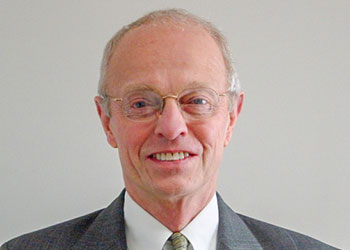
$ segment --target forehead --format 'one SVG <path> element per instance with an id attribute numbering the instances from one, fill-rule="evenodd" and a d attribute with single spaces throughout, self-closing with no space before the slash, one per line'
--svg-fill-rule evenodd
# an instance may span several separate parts
<path id="1" fill-rule="evenodd" d="M 127 32 L 116 47 L 111 57 L 108 67 L 108 82 L 107 89 L 117 89 L 121 91 L 125 88 L 133 88 L 133 85 L 147 85 L 152 84 L 155 89 L 180 89 L 195 82 L 203 83 L 206 85 L 224 84 L 226 77 L 226 71 L 223 56 L 215 40 L 211 37 L 207 31 L 200 27 L 191 25 L 177 24 L 152 23 L 137 27 Z"/>

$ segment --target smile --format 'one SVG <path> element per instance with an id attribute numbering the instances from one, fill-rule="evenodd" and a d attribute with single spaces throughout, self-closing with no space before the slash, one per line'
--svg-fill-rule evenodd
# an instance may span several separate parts
<path id="1" fill-rule="evenodd" d="M 178 152 L 172 153 L 169 152 L 165 153 L 157 153 L 152 155 L 152 157 L 158 159 L 156 160 L 167 161 L 171 161 L 180 160 L 188 157 L 191 155 L 187 152 Z"/>

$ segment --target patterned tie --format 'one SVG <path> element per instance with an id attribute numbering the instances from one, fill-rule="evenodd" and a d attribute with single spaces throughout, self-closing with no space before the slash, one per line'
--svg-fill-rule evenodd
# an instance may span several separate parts
<path id="1" fill-rule="evenodd" d="M 171 239 L 172 245 L 174 250 L 187 250 L 188 242 L 185 236 L 182 234 L 178 232 L 171 234 Z"/>

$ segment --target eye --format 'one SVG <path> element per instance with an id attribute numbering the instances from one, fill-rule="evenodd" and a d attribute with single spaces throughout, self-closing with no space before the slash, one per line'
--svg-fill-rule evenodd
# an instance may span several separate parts
<path id="1" fill-rule="evenodd" d="M 137 109 L 146 107 L 148 105 L 146 101 L 137 101 L 133 103 L 132 106 L 132 107 Z"/>
<path id="2" fill-rule="evenodd" d="M 125 114 L 129 117 L 135 117 L 133 118 L 141 117 L 145 117 L 149 115 L 154 114 L 153 113 L 157 107 L 155 107 L 154 103 L 150 100 L 146 98 L 142 97 L 138 97 L 131 100 L 128 100 L 125 104 L 123 108 Z"/>
<path id="3" fill-rule="evenodd" d="M 197 95 L 187 96 L 186 96 L 181 100 L 183 104 L 187 105 L 200 106 L 210 105 L 211 103 L 211 102 L 210 98 L 204 95 L 200 95 L 196 94 Z"/>
<path id="4" fill-rule="evenodd" d="M 213 107 L 212 102 L 213 104 L 213 101 L 210 95 L 206 92 L 200 90 L 194 91 L 193 91 L 182 96 L 181 101 L 180 99 L 181 107 L 186 113 L 193 115 L 205 115 L 211 112 Z"/>
<path id="5" fill-rule="evenodd" d="M 149 106 L 153 106 L 153 101 L 150 97 L 142 95 L 129 96 L 125 98 L 125 107 L 132 110 L 141 110 L 151 107 Z"/>
<path id="6" fill-rule="evenodd" d="M 204 105 L 208 103 L 208 101 L 202 98 L 194 98 L 196 99 L 192 99 L 189 103 L 196 104 Z"/>
<path id="7" fill-rule="evenodd" d="M 159 106 L 157 100 L 153 98 L 144 96 L 142 97 L 136 97 L 130 100 L 127 100 L 125 104 L 125 109 L 126 109 L 128 113 L 133 112 L 142 112 L 142 113 L 146 112 L 150 112 L 150 111 L 158 108 Z"/>

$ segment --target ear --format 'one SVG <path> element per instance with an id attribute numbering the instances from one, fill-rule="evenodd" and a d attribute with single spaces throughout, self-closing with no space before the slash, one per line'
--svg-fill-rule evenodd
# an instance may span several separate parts
<path id="1" fill-rule="evenodd" d="M 245 93 L 241 92 L 235 101 L 234 106 L 231 112 L 229 112 L 229 123 L 226 131 L 226 135 L 224 143 L 224 147 L 226 147 L 229 143 L 231 139 L 234 129 L 237 119 L 242 109 L 243 102 L 244 98 L 244 94 Z"/>
<path id="2" fill-rule="evenodd" d="M 102 98 L 98 96 L 97 95 L 94 99 L 99 117 L 105 133 L 107 138 L 108 143 L 114 148 L 117 148 L 117 142 L 114 134 L 110 127 L 110 117 L 107 115 L 102 107 Z"/>

